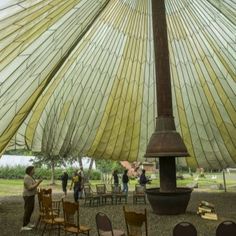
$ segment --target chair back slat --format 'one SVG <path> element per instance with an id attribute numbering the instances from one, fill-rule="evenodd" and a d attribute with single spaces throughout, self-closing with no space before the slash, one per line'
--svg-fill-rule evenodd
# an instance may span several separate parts
<path id="1" fill-rule="evenodd" d="M 42 197 L 43 199 L 43 194 L 41 190 L 39 189 L 37 193 L 38 198 L 39 210 L 41 213 L 43 210 L 42 202 L 43 200 Z"/>
<path id="2" fill-rule="evenodd" d="M 47 219 L 48 219 L 53 221 L 54 217 L 52 205 L 52 201 L 51 196 L 47 195 L 43 195 L 42 198 L 42 205 L 44 214 L 44 218 Z"/>
<path id="3" fill-rule="evenodd" d="M 135 185 L 135 192 L 138 194 L 145 194 L 145 186 L 141 185 Z"/>
<path id="4" fill-rule="evenodd" d="M 88 197 L 93 195 L 93 192 L 90 185 L 84 185 L 84 191 L 85 197 Z"/>
<path id="5" fill-rule="evenodd" d="M 41 189 L 41 190 L 44 196 L 45 195 L 52 195 L 52 189 L 50 188 L 48 189 Z"/>
<path id="6" fill-rule="evenodd" d="M 105 194 L 106 192 L 106 188 L 105 184 L 97 184 L 96 187 L 97 194 Z"/>
<path id="7" fill-rule="evenodd" d="M 112 186 L 111 184 L 111 189 L 112 193 L 121 193 L 122 191 L 120 183 L 118 186 L 117 186 L 113 184 Z"/>
<path id="8" fill-rule="evenodd" d="M 51 187 L 50 189 L 45 189 L 39 188 L 37 192 L 38 197 L 39 209 L 41 211 L 42 211 L 42 207 L 43 195 L 53 196 L 52 195 L 52 191 Z"/>

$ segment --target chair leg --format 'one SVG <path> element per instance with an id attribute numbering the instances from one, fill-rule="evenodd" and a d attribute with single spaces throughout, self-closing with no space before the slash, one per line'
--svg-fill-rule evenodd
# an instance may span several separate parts
<path id="1" fill-rule="evenodd" d="M 60 224 L 58 224 L 58 235 L 60 236 Z"/>
<path id="2" fill-rule="evenodd" d="M 51 231 L 52 231 L 53 224 L 51 224 L 49 232 L 49 236 L 51 235 Z"/>
<path id="3" fill-rule="evenodd" d="M 43 236 L 45 231 L 46 231 L 47 224 L 45 223 L 42 233 L 42 236 Z"/>
<path id="4" fill-rule="evenodd" d="M 41 218 L 38 225 L 38 228 L 36 228 L 37 230 L 40 229 L 42 222 Z"/>
<path id="5" fill-rule="evenodd" d="M 41 220 L 41 215 L 39 215 L 35 228 L 36 230 Z"/>

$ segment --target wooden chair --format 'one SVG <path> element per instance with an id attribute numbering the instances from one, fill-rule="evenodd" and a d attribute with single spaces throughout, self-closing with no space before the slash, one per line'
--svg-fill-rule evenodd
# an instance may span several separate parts
<path id="1" fill-rule="evenodd" d="M 47 195 L 51 197 L 52 203 L 53 212 L 55 216 L 59 216 L 60 215 L 61 205 L 61 201 L 62 203 L 61 199 L 57 200 L 53 199 L 52 194 L 52 189 L 50 188 L 48 189 L 42 189 L 42 193 L 44 196 Z"/>
<path id="2" fill-rule="evenodd" d="M 135 187 L 135 189 L 133 193 L 133 204 L 137 204 L 139 202 L 147 204 L 146 203 L 146 197 L 145 190 L 145 186 L 138 184 L 136 184 Z"/>
<path id="3" fill-rule="evenodd" d="M 107 191 L 106 186 L 105 184 L 97 184 L 96 187 L 97 195 L 101 196 L 102 200 L 102 203 L 106 202 L 105 203 L 105 204 L 107 203 L 107 199 L 110 199 L 111 204 L 113 204 L 113 197 L 112 193 Z"/>
<path id="4" fill-rule="evenodd" d="M 113 184 L 112 186 L 111 184 L 111 188 L 113 197 L 113 203 L 115 199 L 115 201 L 116 205 L 117 203 L 121 203 L 123 198 L 126 204 L 127 202 L 127 196 L 123 191 L 122 193 L 121 186 L 121 185 L 116 186 Z"/>
<path id="5" fill-rule="evenodd" d="M 147 218 L 146 208 L 144 212 L 145 213 L 139 213 L 131 211 L 126 211 L 125 206 L 123 206 L 124 215 L 126 224 L 127 231 L 127 235 L 130 236 L 143 236 L 145 231 L 145 235 L 148 236 Z M 144 225 L 145 229 L 143 229 L 143 225 Z"/>
<path id="6" fill-rule="evenodd" d="M 113 229 L 112 226 L 111 222 L 107 215 L 101 212 L 98 212 L 96 215 L 96 221 L 98 236 L 125 236 L 125 235 L 124 231 L 116 229 Z"/>
<path id="7" fill-rule="evenodd" d="M 235 236 L 236 234 L 236 223 L 232 221 L 223 221 L 223 222 L 219 224 L 216 230 L 216 236 Z"/>
<path id="8" fill-rule="evenodd" d="M 65 235 L 67 235 L 67 233 L 74 234 L 78 235 L 82 233 L 82 234 L 86 234 L 89 236 L 89 233 L 91 229 L 90 227 L 82 225 L 80 225 L 79 218 L 79 204 L 75 202 L 63 201 L 62 200 L 63 204 L 64 223 L 64 227 Z"/>
<path id="9" fill-rule="evenodd" d="M 64 219 L 57 216 L 55 216 L 55 215 L 52 204 L 52 199 L 50 195 L 43 195 L 42 198 L 42 202 L 43 214 L 42 221 L 45 225 L 42 234 L 43 235 L 46 230 L 47 226 L 50 225 L 50 234 L 53 226 L 58 226 L 58 235 L 60 235 L 60 229 L 64 222 Z"/>
<path id="10" fill-rule="evenodd" d="M 45 214 L 44 213 L 42 203 L 43 201 L 42 197 L 43 199 L 43 193 L 40 188 L 39 190 L 38 188 L 37 194 L 38 198 L 39 210 L 39 216 L 36 224 L 36 228 L 35 226 L 36 230 L 38 226 L 40 226 L 42 219 L 43 218 Z"/>
<path id="11" fill-rule="evenodd" d="M 42 220 L 45 215 L 45 214 L 42 203 L 43 203 L 43 196 L 48 196 L 52 199 L 52 190 L 51 188 L 47 189 L 43 189 L 39 188 L 37 192 L 39 208 L 39 216 L 36 225 L 36 230 L 38 226 L 40 226 Z M 53 212 L 54 216 L 59 216 L 60 214 L 60 208 L 61 200 L 52 200 L 52 202 Z"/>
<path id="12" fill-rule="evenodd" d="M 88 201 L 90 206 L 95 204 L 96 201 L 97 205 L 100 205 L 100 196 L 93 192 L 91 186 L 89 184 L 85 184 L 87 185 L 84 185 L 84 190 L 85 200 L 84 205 L 85 203 L 85 206 Z"/>
<path id="13" fill-rule="evenodd" d="M 197 236 L 197 231 L 194 225 L 188 222 L 182 222 L 178 223 L 174 228 L 173 231 L 173 236 Z"/>

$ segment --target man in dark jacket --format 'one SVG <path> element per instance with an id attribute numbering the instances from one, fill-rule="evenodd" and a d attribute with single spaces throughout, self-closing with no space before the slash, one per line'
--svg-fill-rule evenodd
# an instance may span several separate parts
<path id="1" fill-rule="evenodd" d="M 141 185 L 145 186 L 146 184 L 150 182 L 150 181 L 145 175 L 145 171 L 143 168 L 142 173 L 140 177 L 140 181 L 139 179 L 140 185 Z"/>
<path id="2" fill-rule="evenodd" d="M 116 188 L 119 184 L 118 171 L 116 170 L 114 170 L 113 174 L 114 182 L 114 186 L 116 186 Z"/>
<path id="3" fill-rule="evenodd" d="M 128 172 L 128 170 L 125 170 L 123 175 L 122 178 L 123 188 L 123 192 L 127 193 L 125 194 L 128 195 L 128 186 L 129 178 L 127 174 Z"/>
<path id="4" fill-rule="evenodd" d="M 62 185 L 62 189 L 66 197 L 67 193 L 67 187 L 68 179 L 68 175 L 66 171 L 64 171 L 62 176 L 61 177 Z"/>

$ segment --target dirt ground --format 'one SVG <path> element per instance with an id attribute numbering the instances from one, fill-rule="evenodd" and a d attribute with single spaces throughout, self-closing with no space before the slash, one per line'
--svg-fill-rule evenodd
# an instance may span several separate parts
<path id="1" fill-rule="evenodd" d="M 216 192 L 211 193 L 194 191 L 192 194 L 190 202 L 188 206 L 186 214 L 174 216 L 160 216 L 153 214 L 149 204 L 145 204 L 133 205 L 131 196 L 128 200 L 127 208 L 132 210 L 141 211 L 145 208 L 147 209 L 148 217 L 148 226 L 149 236 L 171 236 L 173 228 L 178 222 L 187 221 L 194 224 L 198 232 L 198 236 L 211 236 L 215 235 L 216 228 L 219 223 L 225 220 L 232 220 L 236 222 L 236 192 L 232 193 Z M 42 231 L 41 229 L 28 232 L 19 232 L 22 224 L 23 206 L 23 200 L 21 196 L 0 197 L 0 236 L 8 236 L 41 235 Z M 84 206 L 83 200 L 81 200 L 80 217 L 81 224 L 89 225 L 92 229 L 90 236 L 97 235 L 95 219 L 96 212 L 102 211 L 108 215 L 112 222 L 113 228 L 118 228 L 126 230 L 122 209 L 122 204 L 118 205 L 110 205 L 95 207 Z M 213 221 L 201 219 L 196 213 L 197 207 L 201 200 L 205 200 L 215 204 L 217 213 L 219 218 L 217 221 Z M 38 213 L 38 204 L 36 200 L 34 215 L 32 217 L 32 222 L 36 221 Z M 59 194 L 55 194 L 55 198 L 61 197 Z M 71 193 L 67 198 L 72 200 Z M 50 235 L 56 235 L 57 231 L 56 231 Z M 44 235 L 48 235 L 48 231 L 47 233 Z"/>

